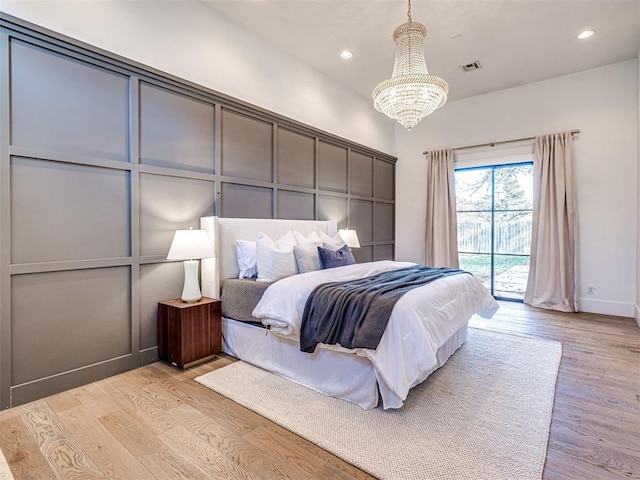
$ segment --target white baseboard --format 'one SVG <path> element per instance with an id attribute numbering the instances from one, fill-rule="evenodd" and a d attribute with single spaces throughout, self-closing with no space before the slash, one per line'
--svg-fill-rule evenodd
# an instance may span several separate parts
<path id="1" fill-rule="evenodd" d="M 638 307 L 631 303 L 617 302 L 602 300 L 596 300 L 584 298 L 579 298 L 579 307 L 581 312 L 593 313 L 633 318 L 635 312 L 635 318 L 637 323 L 639 316 Z"/>
<path id="2" fill-rule="evenodd" d="M 640 306 L 636 304 L 635 307 L 634 317 L 636 322 L 640 328 Z"/>

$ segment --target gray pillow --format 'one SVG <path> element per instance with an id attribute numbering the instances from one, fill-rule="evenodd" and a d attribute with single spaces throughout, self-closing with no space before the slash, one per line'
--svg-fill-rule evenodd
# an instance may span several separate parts
<path id="1" fill-rule="evenodd" d="M 354 264 L 356 263 L 352 253 L 349 247 L 345 245 L 341 248 L 337 250 L 333 250 L 321 247 L 318 247 L 318 252 L 322 269 L 326 269 Z"/>
<path id="2" fill-rule="evenodd" d="M 305 273 L 320 270 L 321 266 L 318 251 L 318 247 L 314 245 L 313 247 L 309 248 L 294 246 L 293 250 L 297 266 L 299 273 Z"/>

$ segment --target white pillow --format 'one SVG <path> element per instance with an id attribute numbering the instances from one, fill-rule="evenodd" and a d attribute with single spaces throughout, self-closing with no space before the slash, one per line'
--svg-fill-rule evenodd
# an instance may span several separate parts
<path id="1" fill-rule="evenodd" d="M 307 244 L 312 244 L 316 246 L 322 246 L 323 241 L 319 234 L 320 232 L 313 231 L 307 237 L 301 233 L 297 231 L 293 231 L 293 233 L 296 243 L 298 246 L 307 248 L 311 246 Z"/>
<path id="2" fill-rule="evenodd" d="M 280 279 L 297 274 L 297 267 L 293 251 L 296 242 L 293 233 L 290 231 L 274 242 L 267 234 L 260 232 L 256 241 L 256 250 L 258 273 L 257 282 L 273 282 Z"/>
<path id="3" fill-rule="evenodd" d="M 256 276 L 258 271 L 257 268 L 256 243 L 255 241 L 241 240 L 236 240 L 236 245 L 237 261 L 239 270 L 239 274 L 238 278 L 252 278 Z"/>
<path id="4" fill-rule="evenodd" d="M 319 236 L 324 244 L 324 248 L 328 248 L 332 250 L 337 250 L 347 245 L 337 232 L 333 237 L 332 237 L 321 231 L 319 231 Z"/>

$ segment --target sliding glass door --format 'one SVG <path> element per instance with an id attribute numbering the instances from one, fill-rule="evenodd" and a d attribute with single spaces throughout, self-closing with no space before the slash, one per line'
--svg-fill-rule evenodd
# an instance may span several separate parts
<path id="1" fill-rule="evenodd" d="M 458 231 L 458 244 L 460 268 L 469 271 L 485 285 L 495 297 L 500 299 L 523 300 L 529 268 L 532 212 L 532 163 L 517 164 L 457 169 L 455 173 Z"/>

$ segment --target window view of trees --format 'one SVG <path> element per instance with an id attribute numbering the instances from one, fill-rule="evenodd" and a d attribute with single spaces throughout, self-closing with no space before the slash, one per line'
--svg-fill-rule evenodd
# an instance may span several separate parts
<path id="1" fill-rule="evenodd" d="M 458 243 L 460 267 L 471 272 L 490 289 L 493 295 L 499 298 L 522 299 L 525 291 L 529 267 L 532 211 L 532 163 L 513 165 L 483 167 L 457 170 L 455 174 L 458 229 Z"/>

